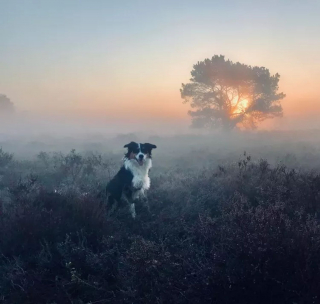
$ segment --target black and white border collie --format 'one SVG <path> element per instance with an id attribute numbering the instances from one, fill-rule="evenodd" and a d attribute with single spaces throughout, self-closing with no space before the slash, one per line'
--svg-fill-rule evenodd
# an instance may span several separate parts
<path id="1" fill-rule="evenodd" d="M 107 185 L 106 189 L 108 200 L 108 209 L 114 210 L 116 205 L 120 205 L 123 202 L 127 203 L 130 209 L 130 213 L 134 219 L 136 217 L 135 204 L 137 200 L 141 200 L 148 209 L 149 212 L 149 207 L 146 192 L 149 189 L 150 185 L 149 171 L 152 166 L 152 149 L 158 148 L 154 145 L 149 143 L 141 143 L 131 142 L 123 147 L 128 149 L 128 150 L 123 159 L 123 164 L 121 168 L 114 177 Z"/>

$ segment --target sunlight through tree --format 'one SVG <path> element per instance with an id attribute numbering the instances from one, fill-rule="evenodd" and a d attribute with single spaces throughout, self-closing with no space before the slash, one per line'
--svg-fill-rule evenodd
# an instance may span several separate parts
<path id="1" fill-rule="evenodd" d="M 225 60 L 224 56 L 216 55 L 209 59 L 199 62 L 193 66 L 191 82 L 186 84 L 182 84 L 180 91 L 185 103 L 190 103 L 192 110 L 188 112 L 192 118 L 192 126 L 196 128 L 220 128 L 226 130 L 231 130 L 237 127 L 241 127 L 247 129 L 255 129 L 258 123 L 268 118 L 279 117 L 283 115 L 281 100 L 285 97 L 285 93 L 277 93 L 280 74 L 271 75 L 268 69 L 261 67 L 254 66 L 254 67 L 239 63 L 234 63 L 229 60 Z"/>

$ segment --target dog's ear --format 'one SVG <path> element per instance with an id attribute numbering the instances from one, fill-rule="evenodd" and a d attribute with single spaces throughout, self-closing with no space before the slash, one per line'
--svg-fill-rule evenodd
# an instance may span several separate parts
<path id="1" fill-rule="evenodd" d="M 145 145 L 149 150 L 150 148 L 150 151 L 153 149 L 157 148 L 157 146 L 153 144 L 147 143 L 145 143 Z"/>
<path id="2" fill-rule="evenodd" d="M 129 143 L 124 146 L 124 148 L 128 148 L 139 145 L 137 143 L 132 141 L 132 142 Z"/>

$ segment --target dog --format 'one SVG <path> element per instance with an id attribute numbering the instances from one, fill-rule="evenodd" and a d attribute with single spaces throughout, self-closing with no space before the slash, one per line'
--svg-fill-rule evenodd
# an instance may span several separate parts
<path id="1" fill-rule="evenodd" d="M 114 211 L 115 205 L 119 205 L 124 201 L 129 207 L 130 212 L 133 219 L 136 217 L 135 205 L 137 201 L 142 200 L 150 213 L 148 201 L 146 194 L 147 191 L 150 187 L 150 183 L 149 172 L 152 166 L 152 150 L 158 146 L 148 143 L 141 144 L 143 143 L 130 142 L 123 147 L 128 149 L 123 159 L 123 165 L 113 179 L 112 178 L 106 187 L 106 191 L 108 199 L 108 209 L 111 208 L 110 212 Z"/>

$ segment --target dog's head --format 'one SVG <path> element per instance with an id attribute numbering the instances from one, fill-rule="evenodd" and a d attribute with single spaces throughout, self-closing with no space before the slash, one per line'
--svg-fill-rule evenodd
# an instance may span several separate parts
<path id="1" fill-rule="evenodd" d="M 125 155 L 126 158 L 131 159 L 135 159 L 141 167 L 144 164 L 145 160 L 152 157 L 152 149 L 158 148 L 155 145 L 148 143 L 141 144 L 143 143 L 141 143 L 131 142 L 123 147 L 128 149 L 127 153 Z"/>

